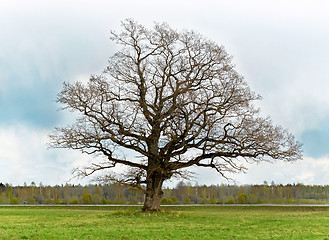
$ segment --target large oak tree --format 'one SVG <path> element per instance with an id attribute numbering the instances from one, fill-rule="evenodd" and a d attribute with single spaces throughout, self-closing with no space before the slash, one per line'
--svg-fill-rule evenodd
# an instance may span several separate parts
<path id="1" fill-rule="evenodd" d="M 87 84 L 80 82 L 64 84 L 63 90 L 59 93 L 58 100 L 65 108 L 78 113 L 77 121 L 73 125 L 56 129 L 55 133 L 51 135 L 51 147 L 77 149 L 85 153 L 104 156 L 104 162 L 93 162 L 80 170 L 80 174 L 87 176 L 97 171 L 110 169 L 120 165 L 125 165 L 127 170 L 126 174 L 116 174 L 114 170 L 103 177 L 110 181 L 114 181 L 142 189 L 145 193 L 144 211 L 158 211 L 162 194 L 162 185 L 164 181 L 176 175 L 183 176 L 185 170 L 192 166 L 212 168 L 225 177 L 225 172 L 239 172 L 244 170 L 241 160 L 252 162 L 277 160 L 292 161 L 301 158 L 301 145 L 295 141 L 293 136 L 280 126 L 274 126 L 268 118 L 262 118 L 253 103 L 260 97 L 250 90 L 243 77 L 238 74 L 224 48 L 192 31 L 175 31 L 166 24 L 155 24 L 153 29 L 148 29 L 133 20 L 129 19 L 122 22 L 122 29 L 120 33 L 112 32 L 111 38 L 122 48 L 110 58 L 109 65 L 103 74 L 91 76 Z M 126 155 L 134 151 L 134 157 Z"/>

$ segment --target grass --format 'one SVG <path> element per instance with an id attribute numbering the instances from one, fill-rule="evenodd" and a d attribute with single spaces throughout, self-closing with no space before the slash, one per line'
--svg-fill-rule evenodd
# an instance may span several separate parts
<path id="1" fill-rule="evenodd" d="M 68 207 L 19 207 L 0 207 L 0 239 L 88 239 L 117 239 L 121 240 L 146 239 L 329 239 L 329 207 L 261 206 L 236 206 L 178 207 L 164 208 L 163 212 L 155 214 L 141 213 L 140 208 L 116 207 L 84 207 L 80 206 Z"/>

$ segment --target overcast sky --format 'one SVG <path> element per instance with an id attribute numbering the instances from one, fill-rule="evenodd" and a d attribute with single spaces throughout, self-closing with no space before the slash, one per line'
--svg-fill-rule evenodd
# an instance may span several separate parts
<path id="1" fill-rule="evenodd" d="M 61 90 L 63 82 L 72 82 L 78 80 L 87 80 L 91 74 L 99 74 L 107 65 L 108 58 L 115 53 L 115 45 L 109 39 L 111 29 L 120 29 L 120 21 L 130 17 L 151 28 L 154 22 L 166 22 L 174 29 L 192 29 L 223 46 L 232 57 L 238 71 L 243 76 L 254 91 L 262 96 L 263 100 L 258 103 L 264 116 L 270 116 L 274 123 L 290 130 L 303 145 L 304 159 L 293 164 L 280 162 L 251 165 L 247 174 L 232 175 L 237 184 L 254 184 L 273 181 L 279 183 L 329 184 L 329 1 L 249 0 L 232 1 L 218 0 L 214 1 L 170 0 L 164 1 L 126 0 L 122 1 L 44 0 L 19 1 L 15 0 L 0 0 L 0 182 L 9 183 L 15 185 L 33 182 L 53 185 L 65 183 L 71 178 L 72 169 L 82 164 L 90 158 L 72 150 L 47 149 L 47 136 L 58 126 L 66 125 L 71 119 L 70 114 L 58 110 L 59 106 L 55 101 L 57 93 Z M 211 170 L 199 170 L 191 182 L 202 184 L 228 183 Z"/>

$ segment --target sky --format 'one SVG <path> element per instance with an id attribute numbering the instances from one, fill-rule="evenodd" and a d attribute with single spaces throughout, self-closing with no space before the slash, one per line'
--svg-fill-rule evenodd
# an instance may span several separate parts
<path id="1" fill-rule="evenodd" d="M 329 2 L 318 0 L 232 0 L 200 1 L 188 0 L 172 1 L 126 0 L 122 1 L 80 0 L 32 0 L 28 1 L 10 0 L 0 0 L 0 182 L 16 185 L 33 182 L 48 185 L 71 183 L 88 183 L 91 179 L 71 179 L 73 169 L 93 159 L 73 150 L 49 149 L 47 145 L 49 135 L 56 126 L 64 126 L 72 121 L 72 114 L 58 110 L 60 106 L 55 102 L 58 92 L 63 88 L 63 82 L 85 81 L 93 74 L 99 74 L 106 68 L 109 57 L 115 53 L 117 47 L 109 39 L 111 30 L 120 30 L 120 21 L 130 17 L 150 28 L 154 22 L 167 22 L 173 29 L 192 29 L 223 46 L 232 57 L 237 70 L 244 77 L 251 89 L 262 96 L 262 100 L 257 103 L 264 116 L 270 116 L 275 124 L 288 129 L 303 145 L 303 159 L 294 163 L 275 162 L 246 165 L 249 169 L 247 173 L 229 175 L 234 179 L 236 184 L 260 184 L 265 181 L 280 184 L 296 183 L 329 185 L 329 13 Z M 219 184 L 228 182 L 210 169 L 196 169 L 191 184 Z M 174 180 L 165 184 L 176 184 Z"/>

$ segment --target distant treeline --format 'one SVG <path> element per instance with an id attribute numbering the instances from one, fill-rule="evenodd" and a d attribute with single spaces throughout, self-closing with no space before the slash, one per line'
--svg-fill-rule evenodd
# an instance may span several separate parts
<path id="1" fill-rule="evenodd" d="M 241 186 L 224 184 L 220 185 L 202 186 L 197 185 L 193 186 L 189 183 L 179 182 L 175 188 L 169 188 L 163 189 L 164 195 L 161 203 L 164 205 L 177 204 L 250 204 L 272 203 L 276 204 L 303 203 L 329 203 L 329 185 L 322 186 L 318 185 L 289 184 L 285 185 L 278 185 L 273 182 L 270 185 L 265 182 L 261 185 L 245 185 Z M 128 188 L 115 184 L 89 185 L 84 186 L 67 184 L 59 186 L 45 186 L 41 184 L 37 186 L 33 181 L 30 185 L 24 184 L 24 186 L 15 186 L 0 184 L 0 204 L 142 204 L 144 200 L 144 196 L 139 190 Z"/>

